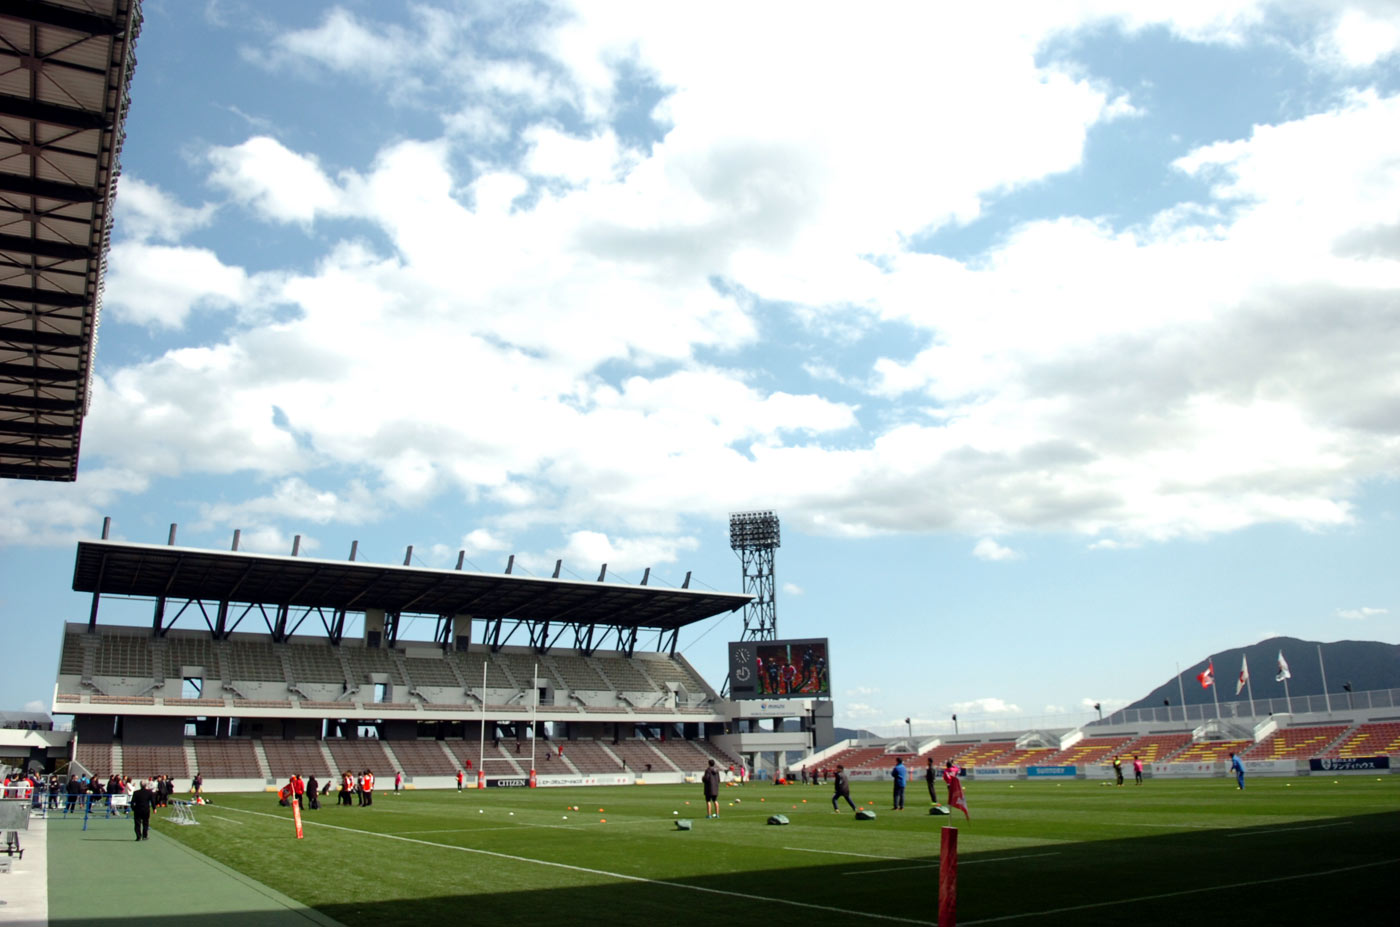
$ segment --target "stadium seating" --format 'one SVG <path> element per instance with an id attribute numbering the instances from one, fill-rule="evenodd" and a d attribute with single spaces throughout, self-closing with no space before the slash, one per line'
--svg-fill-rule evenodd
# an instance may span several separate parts
<path id="1" fill-rule="evenodd" d="M 1226 761 L 1231 753 L 1242 754 L 1254 745 L 1252 740 L 1232 740 L 1230 741 L 1199 741 L 1188 745 L 1183 749 L 1167 758 L 1166 762 L 1181 763 L 1209 763 Z"/>
<path id="2" fill-rule="evenodd" d="M 1042 765 L 1046 760 L 1057 752 L 1057 748 L 1051 747 L 1042 747 L 1038 748 L 1026 748 L 1014 750 L 1010 753 L 1003 756 L 997 761 L 998 765 L 1024 767 L 1032 765 Z"/>
<path id="3" fill-rule="evenodd" d="M 162 775 L 178 778 L 184 778 L 190 775 L 184 746 L 146 746 L 124 745 L 122 749 L 121 769 L 116 771 L 134 777 L 151 777 Z"/>
<path id="4" fill-rule="evenodd" d="M 1123 737 L 1111 738 L 1084 738 L 1070 747 L 1051 755 L 1043 761 L 1043 765 L 1078 765 L 1087 766 L 1096 764 L 1116 754 L 1124 754 L 1131 738 Z"/>
<path id="5" fill-rule="evenodd" d="M 143 677 L 148 678 L 152 676 L 152 665 L 149 634 L 115 634 L 105 633 L 99 636 L 99 645 L 95 653 L 93 675 L 113 677 Z"/>
<path id="6" fill-rule="evenodd" d="M 1345 758 L 1379 756 L 1386 755 L 1391 756 L 1400 755 L 1400 723 L 1392 722 L 1380 722 L 1360 725 L 1332 748 L 1326 755 Z"/>
<path id="7" fill-rule="evenodd" d="M 917 756 L 913 764 L 920 767 L 926 767 L 928 759 L 932 759 L 937 767 L 943 767 L 947 761 L 952 759 L 966 748 L 966 744 L 948 744 L 944 743 L 925 751 Z"/>
<path id="8" fill-rule="evenodd" d="M 453 666 L 448 660 L 440 658 L 424 658 L 410 657 L 404 659 L 409 685 L 417 687 L 426 686 L 462 688 L 464 681 L 460 681 L 453 671 Z"/>
<path id="9" fill-rule="evenodd" d="M 1277 730 L 1245 752 L 1243 758 L 1252 760 L 1301 759 L 1323 755 L 1331 745 L 1341 737 L 1347 726 L 1339 725 L 1282 728 Z"/>
<path id="10" fill-rule="evenodd" d="M 344 739 L 328 738 L 323 742 L 329 750 L 338 771 L 349 770 L 356 773 L 368 768 L 381 783 L 391 782 L 396 771 L 379 741 L 370 739 Z"/>
<path id="11" fill-rule="evenodd" d="M 263 778 L 263 773 L 258 763 L 253 743 L 246 739 L 227 739 L 195 738 L 192 743 L 196 758 L 197 770 L 205 779 L 234 778 Z"/>
<path id="12" fill-rule="evenodd" d="M 843 765 L 848 769 L 854 769 L 869 763 L 878 761 L 887 754 L 884 745 L 874 747 L 855 747 L 844 750 L 817 763 L 808 763 L 798 764 L 794 769 L 803 767 L 810 768 L 830 769 L 834 770 L 838 765 Z"/>
<path id="13" fill-rule="evenodd" d="M 1005 741 L 995 741 L 970 747 L 955 755 L 954 762 L 961 767 L 990 766 L 1002 765 L 1002 759 L 1015 750 L 1015 742 Z"/>
<path id="14" fill-rule="evenodd" d="M 664 741 L 654 740 L 649 742 L 652 747 L 664 754 L 677 769 L 688 773 L 702 771 L 708 764 L 708 760 L 714 758 L 717 764 L 726 769 L 730 762 L 726 757 L 722 763 L 721 758 L 712 756 L 695 742 L 681 739 L 669 739 Z"/>
<path id="15" fill-rule="evenodd" d="M 347 681 L 342 665 L 333 649 L 323 644 L 289 644 L 284 649 L 292 680 L 296 684 L 324 684 L 344 686 Z"/>
<path id="16" fill-rule="evenodd" d="M 661 755 L 651 747 L 651 741 L 636 739 L 618 741 L 608 746 L 625 763 L 628 771 L 635 773 L 645 772 L 649 765 L 654 772 L 671 772 L 675 771 Z"/>
<path id="17" fill-rule="evenodd" d="M 306 777 L 315 776 L 322 779 L 332 774 L 332 769 L 322 750 L 322 742 L 310 739 L 298 740 L 266 739 L 259 742 L 265 755 L 270 775 L 278 779 L 284 779 L 296 773 Z M 364 767 L 355 767 L 355 772 Z"/>
<path id="18" fill-rule="evenodd" d="M 1165 761 L 1173 753 L 1191 743 L 1191 734 L 1186 732 L 1164 734 L 1149 734 L 1129 741 L 1116 751 L 1125 757 L 1139 756 L 1145 764 Z"/>
<path id="19" fill-rule="evenodd" d="M 565 758 L 582 774 L 602 774 L 617 773 L 621 771 L 620 760 L 599 742 L 581 739 L 568 741 L 563 744 Z"/>
<path id="20" fill-rule="evenodd" d="M 112 746 L 107 744 L 98 744 L 88 743 L 80 740 L 76 746 L 75 761 L 87 771 L 91 773 L 105 776 L 115 771 L 114 766 Z"/>
<path id="21" fill-rule="evenodd" d="M 402 771 L 408 776 L 451 776 L 456 774 L 457 768 L 454 758 L 444 747 L 443 742 L 432 740 L 415 740 L 407 741 L 398 740 L 385 742 L 386 746 L 392 751 Z"/>

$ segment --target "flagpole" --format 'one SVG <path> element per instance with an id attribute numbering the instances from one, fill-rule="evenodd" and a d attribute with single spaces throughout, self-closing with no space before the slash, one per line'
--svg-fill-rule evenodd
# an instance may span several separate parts
<path id="1" fill-rule="evenodd" d="M 1325 666 L 1323 663 L 1322 648 L 1320 642 L 1317 647 L 1322 680 L 1322 684 L 1327 713 L 1331 716 L 1330 697 L 1328 693 L 1325 672 Z"/>
<path id="2" fill-rule="evenodd" d="M 1246 688 L 1249 700 L 1251 712 L 1251 719 L 1257 717 L 1254 703 L 1252 695 L 1252 680 L 1246 675 Z"/>
<path id="3" fill-rule="evenodd" d="M 1213 668 L 1213 655 L 1207 664 L 1211 674 L 1211 689 L 1215 708 L 1218 722 L 1221 719 L 1218 696 L 1218 686 L 1214 677 Z"/>
<path id="4" fill-rule="evenodd" d="M 534 665 L 532 684 L 534 691 L 534 701 L 532 709 L 531 726 L 531 751 L 530 768 L 532 772 L 536 769 L 536 745 L 538 738 L 538 724 L 537 719 L 539 703 L 538 668 L 537 661 Z"/>
<path id="5" fill-rule="evenodd" d="M 486 718 L 487 690 L 487 661 L 489 657 L 484 655 L 483 662 L 483 682 L 481 691 L 482 709 L 479 744 L 479 755 L 478 776 L 484 775 L 484 737 Z"/>
<path id="6" fill-rule="evenodd" d="M 1183 722 L 1187 721 L 1186 712 L 1186 701 L 1184 693 L 1184 687 L 1179 662 L 1177 664 L 1177 674 L 1180 698 L 1183 714 Z"/>

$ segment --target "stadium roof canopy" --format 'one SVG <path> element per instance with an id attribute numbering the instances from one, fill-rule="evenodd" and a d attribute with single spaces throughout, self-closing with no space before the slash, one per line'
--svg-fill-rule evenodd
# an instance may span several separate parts
<path id="1" fill-rule="evenodd" d="M 92 540 L 78 543 L 73 582 L 74 591 L 108 595 L 243 603 L 358 612 L 373 608 L 387 613 L 440 616 L 465 615 L 488 620 L 522 620 L 534 625 L 590 625 L 668 631 L 745 606 L 751 595 L 414 567 Z"/>
<path id="2" fill-rule="evenodd" d="M 5 0 L 0 5 L 0 478 L 74 481 L 82 426 L 87 407 L 114 193 L 135 58 L 133 44 L 140 27 L 140 0 Z"/>

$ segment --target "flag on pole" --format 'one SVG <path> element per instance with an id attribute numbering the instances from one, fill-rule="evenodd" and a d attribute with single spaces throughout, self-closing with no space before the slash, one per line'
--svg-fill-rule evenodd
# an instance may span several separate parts
<path id="1" fill-rule="evenodd" d="M 1242 656 L 1242 665 L 1237 684 L 1236 693 L 1237 697 L 1245 688 L 1249 680 L 1249 674 L 1247 666 L 1247 656 Z"/>
<path id="2" fill-rule="evenodd" d="M 1291 677 L 1291 673 L 1281 650 L 1278 652 L 1278 669 L 1276 681 L 1283 682 Z"/>
<path id="3" fill-rule="evenodd" d="M 1211 687 L 1214 683 L 1213 660 L 1208 663 L 1207 668 L 1196 676 L 1203 689 Z"/>
<path id="4" fill-rule="evenodd" d="M 949 804 L 962 810 L 966 818 L 970 821 L 970 815 L 962 786 L 957 774 L 958 770 L 954 767 L 950 776 L 945 773 L 946 786 L 949 798 Z"/>

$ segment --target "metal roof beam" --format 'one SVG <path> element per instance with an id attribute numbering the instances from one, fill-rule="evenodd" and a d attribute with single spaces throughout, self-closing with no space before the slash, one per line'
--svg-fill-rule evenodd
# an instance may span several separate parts
<path id="1" fill-rule="evenodd" d="M 9 327 L 0 327 L 0 343 L 53 348 L 82 348 L 85 343 L 83 336 L 79 334 Z M 20 288 L 8 287 L 12 290 Z"/>
<path id="2" fill-rule="evenodd" d="M 79 371 L 71 369 L 52 367 L 46 367 L 32 364 L 0 363 L 0 377 L 7 377 L 30 381 L 37 380 L 43 380 L 53 382 L 71 382 L 80 380 L 83 376 Z"/>
<path id="3" fill-rule="evenodd" d="M 110 128 L 115 114 L 96 112 L 4 94 L 0 94 L 0 115 L 8 116 L 76 129 L 101 130 Z"/>
<path id="4" fill-rule="evenodd" d="M 78 308 L 87 306 L 89 301 L 86 294 L 41 289 L 34 287 L 19 287 L 7 285 L 0 285 L 0 300 L 5 300 L 23 303 L 33 303 L 49 306 Z"/>
<path id="5" fill-rule="evenodd" d="M 0 10 L 0 17 L 43 24 L 92 35 L 117 35 L 124 29 L 124 18 L 115 19 L 34 0 L 7 0 L 5 7 Z"/>
<path id="6" fill-rule="evenodd" d="M 35 397 L 11 394 L 0 394 L 0 408 L 10 408 L 46 412 L 78 412 L 79 404 L 76 399 L 57 399 L 45 397 Z"/>
<path id="7" fill-rule="evenodd" d="M 72 464 L 66 461 L 64 466 L 12 465 L 0 464 L 0 478 L 8 478 L 38 480 L 71 481 Z"/>
<path id="8" fill-rule="evenodd" d="M 11 193 L 75 203 L 96 203 L 101 197 L 101 192 L 97 188 L 76 184 L 38 179 L 7 172 L 0 172 L 0 192 Z"/>
<path id="9" fill-rule="evenodd" d="M 67 260 L 87 260 L 96 256 L 96 249 L 88 245 L 55 240 L 8 234 L 0 234 L 0 251 L 13 251 L 45 257 Z"/>
<path id="10" fill-rule="evenodd" d="M 79 429 L 74 425 L 58 425 L 32 422 L 27 420 L 0 420 L 0 435 L 28 438 L 75 439 Z"/>
<path id="11" fill-rule="evenodd" d="M 0 458 L 37 459 L 46 459 L 65 458 L 73 453 L 71 448 L 16 444 L 0 444 Z"/>

